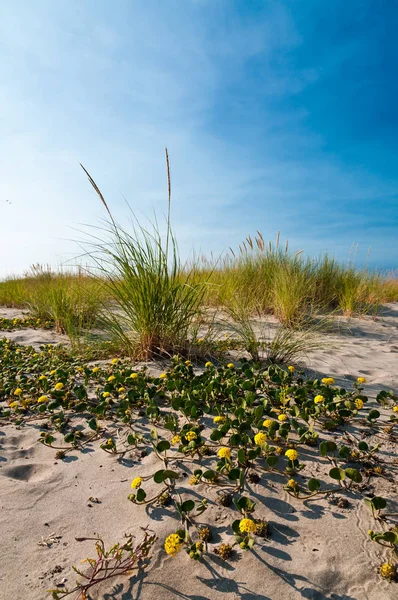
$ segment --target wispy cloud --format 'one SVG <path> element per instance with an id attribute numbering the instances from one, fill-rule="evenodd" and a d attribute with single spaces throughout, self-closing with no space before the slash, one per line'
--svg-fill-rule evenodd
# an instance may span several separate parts
<path id="1" fill-rule="evenodd" d="M 317 119 L 321 105 L 329 108 L 323 119 L 336 122 L 333 95 L 326 100 L 321 89 L 354 57 L 363 43 L 363 36 L 356 34 L 355 28 L 336 44 L 330 27 L 333 49 L 321 38 L 327 34 L 309 30 L 323 11 L 313 2 L 303 11 L 297 4 L 229 2 L 158 0 L 143 2 L 119 1 L 115 7 L 104 1 L 31 2 L 6 3 L 0 25 L 0 50 L 4 59 L 0 67 L 0 94 L 3 116 L 0 156 L 3 174 L 0 181 L 0 254 L 2 274 L 24 270 L 34 261 L 58 263 L 75 252 L 73 227 L 82 222 L 97 223 L 103 210 L 77 164 L 82 161 L 99 184 L 121 222 L 127 218 L 124 195 L 139 217 L 166 210 L 166 191 L 163 147 L 167 145 L 172 159 L 173 218 L 182 251 L 187 255 L 193 245 L 205 252 L 221 252 L 258 228 L 272 239 L 279 228 L 296 245 L 303 245 L 311 254 L 327 248 L 345 259 L 353 240 L 372 244 L 378 263 L 385 263 L 383 251 L 386 238 L 390 240 L 390 255 L 398 255 L 393 243 L 394 204 L 398 188 L 395 174 L 381 171 L 379 154 L 354 152 L 355 142 L 351 135 L 349 149 L 330 143 L 337 135 Z M 335 95 L 348 84 L 343 74 L 333 88 Z M 308 57 L 308 48 L 313 46 L 313 60 Z"/>

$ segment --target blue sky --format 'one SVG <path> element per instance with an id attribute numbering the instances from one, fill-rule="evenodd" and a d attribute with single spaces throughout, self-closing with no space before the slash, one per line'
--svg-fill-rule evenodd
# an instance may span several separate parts
<path id="1" fill-rule="evenodd" d="M 172 217 L 182 254 L 187 257 L 193 246 L 197 252 L 220 254 L 259 229 L 266 239 L 274 239 L 278 229 L 294 250 L 303 248 L 311 256 L 326 251 L 347 262 L 352 243 L 358 243 L 357 265 L 364 264 L 370 246 L 370 265 L 385 269 L 398 267 L 398 110 L 397 46 L 398 6 L 393 2 L 354 0 L 348 2 L 239 0 L 79 0 L 3 0 L 0 21 L 0 276 L 22 272 L 35 262 L 61 265 L 80 252 L 75 241 L 82 223 L 99 224 L 105 213 L 79 166 L 81 161 L 95 178 L 119 221 L 129 224 L 124 196 L 141 220 L 166 211 L 167 194 L 163 146 L 169 149 L 172 171 Z"/>

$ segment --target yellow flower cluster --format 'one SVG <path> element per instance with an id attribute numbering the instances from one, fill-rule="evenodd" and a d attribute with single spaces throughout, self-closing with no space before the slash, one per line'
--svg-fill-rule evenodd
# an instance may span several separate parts
<path id="1" fill-rule="evenodd" d="M 228 363 L 227 366 L 229 369 L 233 369 L 234 368 L 234 364 L 232 363 Z"/>
<path id="2" fill-rule="evenodd" d="M 185 435 L 186 438 L 189 442 L 194 440 L 197 439 L 197 435 L 196 433 L 192 431 L 188 431 Z"/>
<path id="3" fill-rule="evenodd" d="M 120 361 L 119 360 L 118 358 L 114 358 L 113 360 L 112 358 L 111 364 L 116 364 Z"/>
<path id="4" fill-rule="evenodd" d="M 231 453 L 230 448 L 226 447 L 223 447 L 219 449 L 217 455 L 218 453 L 219 458 L 231 459 Z"/>
<path id="5" fill-rule="evenodd" d="M 162 373 L 158 376 L 162 379 L 164 379 L 168 376 L 167 375 L 166 373 Z"/>
<path id="6" fill-rule="evenodd" d="M 293 490 L 297 488 L 298 484 L 297 483 L 294 479 L 290 479 L 287 484 L 288 487 L 293 489 Z"/>
<path id="7" fill-rule="evenodd" d="M 266 433 L 260 432 L 254 436 L 254 441 L 256 445 L 261 446 L 266 443 L 267 439 Z"/>
<path id="8" fill-rule="evenodd" d="M 212 367 L 213 365 L 213 363 L 209 361 L 205 363 L 205 367 L 208 368 Z"/>
<path id="9" fill-rule="evenodd" d="M 366 378 L 362 377 L 358 377 L 357 380 L 358 383 L 361 384 L 365 384 L 366 382 Z"/>
<path id="10" fill-rule="evenodd" d="M 286 421 L 288 417 L 287 416 L 286 414 L 281 414 L 278 416 L 278 420 L 282 422 Z"/>
<path id="11" fill-rule="evenodd" d="M 92 373 L 95 374 L 99 372 L 99 367 L 95 367 L 92 369 Z"/>
<path id="12" fill-rule="evenodd" d="M 39 403 L 43 403 L 47 401 L 48 399 L 49 398 L 45 395 L 43 395 L 39 397 L 37 402 Z"/>
<path id="13" fill-rule="evenodd" d="M 165 541 L 164 546 L 166 553 L 172 556 L 173 556 L 178 553 L 181 549 L 182 543 L 180 536 L 177 534 L 172 534 L 167 537 Z"/>
<path id="14" fill-rule="evenodd" d="M 398 405 L 394 405 L 396 406 L 393 406 L 392 410 L 394 411 L 392 412 L 398 413 Z"/>
<path id="15" fill-rule="evenodd" d="M 57 383 L 56 383 L 54 387 L 55 390 L 60 391 L 64 388 L 64 384 L 61 382 Z"/>
<path id="16" fill-rule="evenodd" d="M 225 423 L 226 420 L 225 417 L 221 416 L 215 416 L 213 420 L 213 422 L 217 424 L 222 423 L 220 424 Z"/>
<path id="17" fill-rule="evenodd" d="M 141 477 L 138 477 L 134 478 L 131 484 L 131 488 L 133 489 L 137 489 L 141 486 L 142 482 L 142 478 Z"/>
<path id="18" fill-rule="evenodd" d="M 108 398 L 110 396 L 110 392 L 106 391 L 107 392 L 103 392 L 103 398 Z"/>
<path id="19" fill-rule="evenodd" d="M 295 371 L 295 367 L 291 365 L 289 367 L 288 365 L 288 370 L 292 373 L 296 372 Z"/>
<path id="20" fill-rule="evenodd" d="M 181 437 L 179 435 L 176 435 L 171 439 L 171 443 L 174 445 L 176 445 L 180 443 L 181 441 Z"/>
<path id="21" fill-rule="evenodd" d="M 357 409 L 359 410 L 363 408 L 364 404 L 365 403 L 361 400 L 363 399 L 358 398 L 356 399 L 355 400 L 355 404 Z"/>
<path id="22" fill-rule="evenodd" d="M 271 419 L 268 419 L 264 420 L 262 425 L 267 428 L 268 428 L 272 425 L 273 421 Z"/>
<path id="23" fill-rule="evenodd" d="M 10 409 L 11 408 L 14 409 L 18 407 L 19 406 L 19 402 L 18 401 L 14 401 L 9 404 Z"/>
<path id="24" fill-rule="evenodd" d="M 394 578 L 396 573 L 396 569 L 394 565 L 390 563 L 383 563 L 380 567 L 380 572 L 381 576 L 387 579 L 392 579 Z"/>
<path id="25" fill-rule="evenodd" d="M 241 533 L 254 533 L 256 529 L 256 524 L 253 520 L 246 518 L 245 518 L 240 521 L 239 525 L 239 529 Z"/>
<path id="26" fill-rule="evenodd" d="M 23 390 L 20 388 L 16 388 L 15 392 L 14 390 L 14 395 L 16 396 L 20 396 L 22 394 Z"/>
<path id="27" fill-rule="evenodd" d="M 136 379 L 138 378 L 138 374 L 136 373 L 131 373 L 129 377 L 131 378 L 129 379 Z"/>
<path id="28" fill-rule="evenodd" d="M 322 403 L 324 400 L 325 399 L 324 396 L 320 395 L 316 395 L 318 396 L 315 396 L 314 401 L 315 404 Z"/>
<path id="29" fill-rule="evenodd" d="M 289 460 L 293 461 L 298 459 L 298 453 L 296 450 L 292 449 L 288 449 L 287 451 L 286 449 L 285 455 Z"/>
<path id="30" fill-rule="evenodd" d="M 112 375 L 108 377 L 107 381 L 110 382 L 114 381 L 116 378 L 114 375 Z"/>
<path id="31" fill-rule="evenodd" d="M 324 378 L 320 381 L 325 385 L 328 386 L 333 385 L 335 381 L 334 378 L 330 377 L 326 378 Z"/>

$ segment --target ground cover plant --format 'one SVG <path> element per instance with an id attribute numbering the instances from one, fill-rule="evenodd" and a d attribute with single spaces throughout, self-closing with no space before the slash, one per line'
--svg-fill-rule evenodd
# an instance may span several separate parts
<path id="1" fill-rule="evenodd" d="M 13 423 L 20 428 L 40 424 L 39 440 L 60 460 L 89 446 L 120 460 L 129 453 L 153 454 L 159 466 L 144 475 L 137 466 L 126 486 L 126 501 L 136 505 L 167 507 L 170 517 L 170 532 L 162 543 L 171 560 L 182 560 L 176 555 L 184 550 L 191 560 L 204 560 L 212 551 L 225 561 L 240 552 L 250 551 L 261 538 L 272 544 L 272 528 L 256 514 L 257 502 L 251 497 L 250 484 L 278 475 L 280 488 L 296 499 L 308 502 L 321 496 L 332 497 L 339 493 L 339 501 L 363 501 L 369 506 L 369 544 L 378 543 L 385 553 L 383 562 L 376 566 L 381 577 L 393 583 L 396 579 L 397 551 L 397 519 L 389 505 L 394 506 L 394 499 L 367 495 L 367 483 L 372 477 L 397 478 L 397 460 L 380 453 L 380 443 L 396 444 L 398 440 L 398 398 L 391 392 L 379 392 L 376 405 L 369 406 L 365 378 L 357 378 L 350 390 L 336 386 L 332 377 L 317 379 L 305 377 L 292 364 L 285 367 L 248 361 L 221 363 L 207 362 L 202 370 L 195 369 L 190 361 L 176 356 L 165 371 L 153 377 L 146 368 L 135 370 L 130 361 L 117 358 L 98 365 L 87 364 L 65 348 L 46 346 L 39 351 L 4 340 L 0 341 L 1 378 L 0 382 L 1 424 Z M 230 508 L 232 512 L 229 527 L 235 541 L 231 543 L 224 540 L 216 547 L 211 546 L 212 529 L 206 522 L 206 512 L 213 501 Z M 326 477 L 308 476 L 301 456 L 306 447 L 317 449 L 321 461 L 328 465 Z M 51 590 L 54 599 L 74 594 L 76 598 L 85 598 L 85 582 L 96 583 L 89 573 L 84 572 L 74 588 Z M 133 550 L 133 546 L 113 546 L 112 560 L 123 560 L 119 549 Z M 106 553 L 102 541 L 97 550 L 100 562 Z M 98 559 L 90 559 L 89 566 L 97 573 Z M 117 424 L 116 435 L 106 426 L 110 423 Z M 101 581 L 108 576 L 101 571 Z"/>

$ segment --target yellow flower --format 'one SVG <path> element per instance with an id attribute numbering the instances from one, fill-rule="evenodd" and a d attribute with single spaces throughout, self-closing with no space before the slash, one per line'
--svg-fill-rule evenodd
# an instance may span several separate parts
<path id="1" fill-rule="evenodd" d="M 39 403 L 43 403 L 47 401 L 48 399 L 49 398 L 45 395 L 43 395 L 39 397 L 37 402 Z"/>
<path id="2" fill-rule="evenodd" d="M 330 377 L 326 378 L 323 378 L 321 381 L 324 385 L 329 386 L 329 385 L 333 385 L 335 381 L 334 378 Z"/>
<path id="3" fill-rule="evenodd" d="M 51 377 L 52 376 L 56 374 L 57 371 L 55 369 L 51 371 L 50 372 Z"/>
<path id="4" fill-rule="evenodd" d="M 266 443 L 267 439 L 266 433 L 260 432 L 254 436 L 254 440 L 255 444 L 261 446 Z"/>
<path id="5" fill-rule="evenodd" d="M 193 486 L 198 484 L 199 482 L 198 478 L 195 476 L 191 476 L 189 480 L 189 485 Z"/>
<path id="6" fill-rule="evenodd" d="M 287 483 L 287 486 L 293 489 L 295 489 L 297 486 L 297 484 L 295 480 L 294 479 L 290 479 Z"/>
<path id="7" fill-rule="evenodd" d="M 225 423 L 225 417 L 221 416 L 215 416 L 213 420 L 213 422 L 217 424 L 220 423 Z"/>
<path id="8" fill-rule="evenodd" d="M 316 395 L 314 399 L 314 403 L 319 404 L 317 403 L 321 403 L 325 400 L 324 396 L 320 395 Z"/>
<path id="9" fill-rule="evenodd" d="M 112 375 L 108 377 L 107 381 L 110 382 L 114 381 L 116 378 L 114 375 Z"/>
<path id="10" fill-rule="evenodd" d="M 113 446 L 114 444 L 113 440 L 111 439 L 113 438 L 109 438 L 106 443 L 109 446 Z"/>
<path id="11" fill-rule="evenodd" d="M 231 459 L 231 453 L 230 448 L 226 447 L 223 447 L 219 449 L 217 455 L 218 453 L 219 458 Z"/>
<path id="12" fill-rule="evenodd" d="M 356 408 L 359 410 L 363 408 L 364 404 L 365 403 L 361 400 L 363 399 L 357 398 L 355 401 Z"/>
<path id="13" fill-rule="evenodd" d="M 132 379 L 137 379 L 139 377 L 138 374 L 139 373 L 131 373 L 129 377 Z"/>
<path id="14" fill-rule="evenodd" d="M 46 380 L 48 378 L 44 375 L 40 375 L 39 380 L 40 381 Z"/>
<path id="15" fill-rule="evenodd" d="M 94 374 L 99 372 L 99 367 L 95 367 L 92 369 L 92 373 L 94 373 Z"/>
<path id="16" fill-rule="evenodd" d="M 393 406 L 392 410 L 394 411 L 392 412 L 398 413 L 398 405 L 394 405 L 396 406 Z"/>
<path id="17" fill-rule="evenodd" d="M 285 455 L 289 460 L 293 461 L 297 459 L 298 457 L 298 453 L 296 450 L 292 449 L 288 449 L 285 453 Z"/>
<path id="18" fill-rule="evenodd" d="M 56 384 L 55 383 L 54 389 L 58 391 L 62 390 L 64 386 L 65 385 L 61 382 L 60 382 Z"/>
<path id="19" fill-rule="evenodd" d="M 268 428 L 272 425 L 273 421 L 270 419 L 266 419 L 263 423 L 262 425 L 267 428 Z"/>
<path id="20" fill-rule="evenodd" d="M 229 369 L 233 369 L 234 368 L 234 364 L 232 363 L 228 363 L 227 366 Z"/>
<path id="21" fill-rule="evenodd" d="M 165 379 L 167 376 L 167 374 L 165 373 L 163 373 L 158 376 L 162 379 Z"/>
<path id="22" fill-rule="evenodd" d="M 118 358 L 114 358 L 113 360 L 112 358 L 111 364 L 116 364 L 120 361 L 119 360 Z"/>
<path id="23" fill-rule="evenodd" d="M 172 534 L 167 537 L 165 541 L 164 546 L 166 553 L 172 556 L 173 556 L 178 553 L 181 549 L 182 543 L 180 536 L 177 534 Z"/>
<path id="24" fill-rule="evenodd" d="M 9 406 L 10 408 L 14 409 L 19 406 L 19 402 L 18 401 L 14 401 L 10 403 Z"/>
<path id="25" fill-rule="evenodd" d="M 295 369 L 295 367 L 291 365 L 292 366 L 288 366 L 288 370 L 292 373 L 294 373 Z"/>
<path id="26" fill-rule="evenodd" d="M 246 518 L 245 518 L 240 521 L 239 525 L 239 529 L 241 533 L 254 533 L 256 529 L 256 524 L 253 520 Z"/>
<path id="27" fill-rule="evenodd" d="M 286 421 L 287 419 L 287 415 L 285 414 L 281 414 L 278 416 L 278 420 L 282 422 Z"/>
<path id="28" fill-rule="evenodd" d="M 122 387 L 118 389 L 118 393 L 121 393 L 125 392 L 125 389 L 126 388 Z"/>
<path id="29" fill-rule="evenodd" d="M 22 394 L 23 390 L 20 388 L 16 388 L 15 392 L 14 390 L 14 395 L 16 396 L 20 396 Z"/>
<path id="30" fill-rule="evenodd" d="M 361 384 L 365 384 L 366 382 L 366 378 L 362 377 L 358 377 L 357 380 L 358 383 Z"/>
<path id="31" fill-rule="evenodd" d="M 141 486 L 142 482 L 142 478 L 140 477 L 135 477 L 131 483 L 131 488 L 133 489 L 137 489 Z"/>
<path id="32" fill-rule="evenodd" d="M 110 396 L 110 392 L 106 391 L 107 392 L 103 392 L 103 398 L 108 398 Z"/>
<path id="33" fill-rule="evenodd" d="M 175 435 L 175 437 L 174 435 L 171 441 L 172 444 L 175 445 L 179 444 L 181 441 L 181 437 L 179 435 Z"/>
<path id="34" fill-rule="evenodd" d="M 394 578 L 396 573 L 396 569 L 394 565 L 390 563 L 383 563 L 380 567 L 380 573 L 382 577 L 388 579 L 392 579 Z"/>
<path id="35" fill-rule="evenodd" d="M 197 434 L 196 433 L 192 431 L 188 431 L 185 435 L 185 436 L 188 441 L 192 441 L 196 439 L 197 438 Z"/>
<path id="36" fill-rule="evenodd" d="M 213 366 L 213 363 L 209 361 L 205 363 L 205 367 L 209 368 Z"/>
<path id="37" fill-rule="evenodd" d="M 186 360 L 185 363 L 185 365 L 189 367 L 190 366 L 192 366 L 192 364 L 190 360 Z"/>

